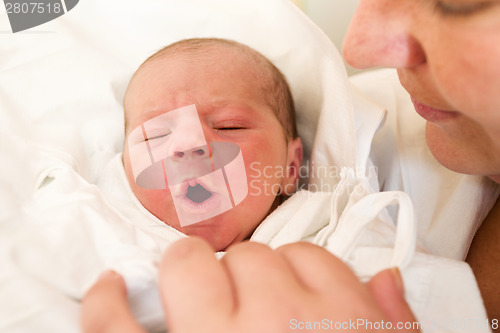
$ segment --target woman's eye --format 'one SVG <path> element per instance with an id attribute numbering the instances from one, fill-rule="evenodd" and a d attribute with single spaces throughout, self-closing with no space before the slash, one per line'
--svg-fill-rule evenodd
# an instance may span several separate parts
<path id="1" fill-rule="evenodd" d="M 447 1 L 439 1 L 439 0 L 435 2 L 434 7 L 435 11 L 444 16 L 465 16 L 473 14 L 492 5 L 494 3 L 485 1 L 483 2 L 474 2 L 462 4 L 459 4 Z"/>

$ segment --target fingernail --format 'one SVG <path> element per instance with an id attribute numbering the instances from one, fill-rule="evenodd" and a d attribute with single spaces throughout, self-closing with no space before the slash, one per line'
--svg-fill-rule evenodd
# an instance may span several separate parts
<path id="1" fill-rule="evenodd" d="M 118 277 L 118 273 L 112 270 L 106 270 L 99 275 L 98 280 L 109 279 Z"/>
<path id="2" fill-rule="evenodd" d="M 395 286 L 398 291 L 403 298 L 405 294 L 405 290 L 403 281 L 401 273 L 398 267 L 393 267 L 391 270 L 394 280 Z"/>

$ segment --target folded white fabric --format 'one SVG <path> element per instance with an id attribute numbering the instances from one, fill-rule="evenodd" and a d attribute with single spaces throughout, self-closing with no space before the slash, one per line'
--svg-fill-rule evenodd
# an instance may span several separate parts
<path id="1" fill-rule="evenodd" d="M 483 306 L 472 271 L 466 263 L 435 256 L 421 251 L 414 253 L 416 232 L 411 201 L 407 195 L 400 191 L 373 193 L 366 181 L 341 177 L 341 183 L 354 185 L 351 192 L 315 193 L 305 192 L 298 192 L 265 220 L 252 236 L 252 240 L 269 244 L 272 248 L 294 241 L 307 241 L 324 247 L 348 263 L 358 276 L 365 281 L 382 269 L 393 267 L 399 267 L 404 279 L 406 299 L 419 322 L 402 324 L 420 328 L 424 332 L 490 332 Z M 396 227 L 383 209 L 396 203 L 399 207 Z"/>

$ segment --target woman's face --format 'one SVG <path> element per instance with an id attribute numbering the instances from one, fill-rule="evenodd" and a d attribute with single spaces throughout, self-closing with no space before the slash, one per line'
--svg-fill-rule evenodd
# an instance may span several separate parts
<path id="1" fill-rule="evenodd" d="M 360 5 L 353 19 L 344 44 L 344 56 L 349 64 L 358 68 L 381 67 L 397 67 L 401 83 L 412 97 L 416 111 L 427 120 L 426 133 L 427 144 L 438 161 L 448 168 L 461 173 L 486 175 L 500 183 L 500 0 L 360 0 Z"/>

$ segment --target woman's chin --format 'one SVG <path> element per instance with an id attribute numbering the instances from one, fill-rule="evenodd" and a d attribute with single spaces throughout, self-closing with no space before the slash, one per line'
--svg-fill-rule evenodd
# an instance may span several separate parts
<path id="1" fill-rule="evenodd" d="M 491 157 L 487 149 L 482 149 L 474 144 L 473 140 L 468 140 L 468 138 L 455 136 L 453 137 L 441 127 L 427 121 L 426 131 L 425 134 L 427 145 L 435 159 L 444 167 L 452 171 L 463 174 L 488 176 L 498 183 L 500 176 L 496 176 L 497 181 L 490 175 L 495 173 L 495 168 L 491 162 Z"/>

